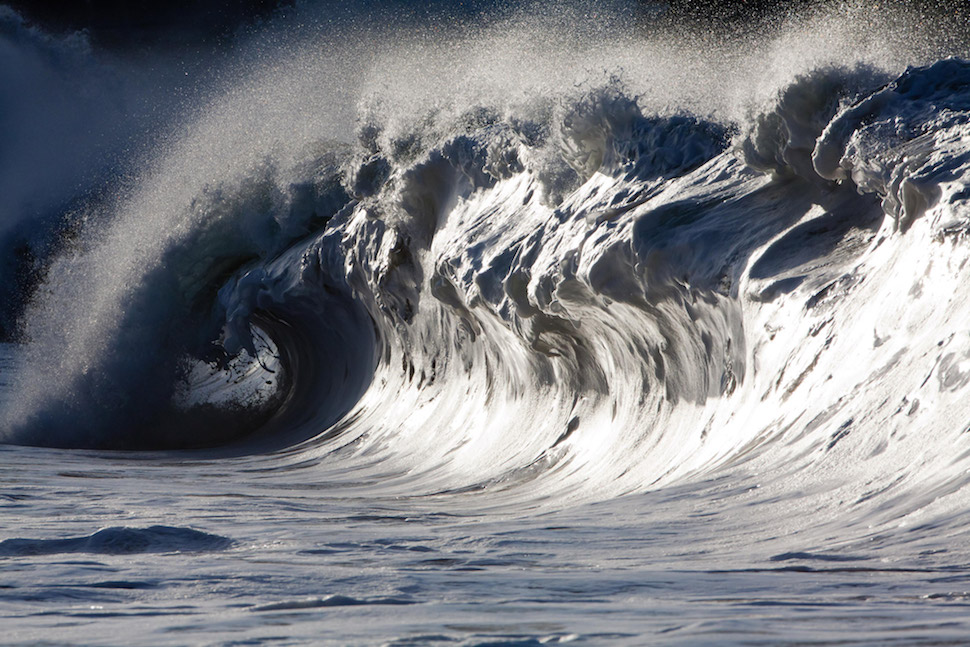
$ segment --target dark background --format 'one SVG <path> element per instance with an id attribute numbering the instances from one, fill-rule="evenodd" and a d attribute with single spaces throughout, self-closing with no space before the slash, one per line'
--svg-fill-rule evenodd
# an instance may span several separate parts
<path id="1" fill-rule="evenodd" d="M 272 15 L 277 10 L 285 12 L 296 0 L 64 0 L 0 0 L 0 4 L 7 4 L 31 22 L 55 33 L 85 30 L 96 45 L 112 48 L 136 48 L 201 44 L 220 44 L 228 41 L 237 29 L 256 24 Z M 667 9 L 659 14 L 672 23 L 704 28 L 756 26 L 759 22 L 809 7 L 835 4 L 838 0 L 667 0 Z M 325 11 L 346 15 L 359 10 L 373 11 L 382 8 L 407 11 L 416 19 L 468 17 L 508 7 L 511 3 L 491 0 L 360 0 L 353 2 L 331 0 L 302 0 L 301 4 L 322 5 Z M 890 0 L 868 3 L 871 7 L 887 12 L 903 7 L 916 10 L 927 20 L 944 20 L 952 25 L 954 21 L 966 26 L 970 17 L 970 3 L 966 0 Z M 650 0 L 639 0 L 633 4 L 642 7 L 645 20 L 658 20 L 657 3 Z M 604 3 L 589 2 L 591 10 Z"/>
<path id="2" fill-rule="evenodd" d="M 96 44 L 109 47 L 129 47 L 216 42 L 228 38 L 238 27 L 270 16 L 277 7 L 288 3 L 281 0 L 132 0 L 0 0 L 0 4 L 5 4 L 19 13 L 29 22 L 37 25 L 47 31 L 57 33 L 86 30 Z"/>

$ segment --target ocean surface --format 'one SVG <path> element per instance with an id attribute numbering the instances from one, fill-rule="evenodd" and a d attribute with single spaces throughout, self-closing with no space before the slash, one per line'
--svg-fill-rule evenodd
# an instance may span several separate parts
<path id="1" fill-rule="evenodd" d="M 970 641 L 970 56 L 967 25 L 884 2 L 828 5 L 717 31 L 666 20 L 662 3 L 563 4 L 533 4 L 436 20 L 374 5 L 336 15 L 314 2 L 287 7 L 215 48 L 107 51 L 80 34 L 50 34 L 0 6 L 0 428 L 0 643 L 14 645 L 957 645 Z"/>

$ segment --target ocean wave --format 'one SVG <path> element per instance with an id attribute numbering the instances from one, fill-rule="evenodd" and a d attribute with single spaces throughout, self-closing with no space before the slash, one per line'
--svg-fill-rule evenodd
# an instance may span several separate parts
<path id="1" fill-rule="evenodd" d="M 25 369 L 0 430 L 4 442 L 69 447 L 259 451 L 296 445 L 317 455 L 346 450 L 374 454 L 414 476 L 411 492 L 500 491 L 594 491 L 602 497 L 656 486 L 770 449 L 782 462 L 835 454 L 905 461 L 906 442 L 893 451 L 896 420 L 911 428 L 919 401 L 920 429 L 941 426 L 966 382 L 966 338 L 959 330 L 968 125 L 967 61 L 951 58 L 899 72 L 882 60 L 816 61 L 757 90 L 740 110 L 719 99 L 704 109 L 687 76 L 664 90 L 625 69 L 591 73 L 578 85 L 564 72 L 542 88 L 500 47 L 478 76 L 467 59 L 453 63 L 467 78 L 456 93 L 397 106 L 395 79 L 376 89 L 374 72 L 355 87 L 356 103 L 319 78 L 351 82 L 360 59 L 345 68 L 311 50 L 272 61 L 208 105 L 183 139 L 163 151 L 109 218 L 82 229 L 71 249 L 53 258 L 23 322 Z M 446 47 L 425 52 L 423 62 L 447 76 Z M 478 50 L 509 43 L 505 32 L 477 37 Z M 339 95 L 338 118 L 328 117 L 326 99 Z M 557 49 L 551 44 L 536 66 L 549 67 Z M 944 439 L 963 430 L 948 424 L 934 433 Z M 931 313 L 942 306 L 947 314 L 930 327 Z M 942 444 L 928 461 L 947 461 Z"/>

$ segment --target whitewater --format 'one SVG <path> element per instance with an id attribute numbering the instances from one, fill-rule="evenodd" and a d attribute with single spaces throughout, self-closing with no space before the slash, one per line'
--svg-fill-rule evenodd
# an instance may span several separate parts
<path id="1" fill-rule="evenodd" d="M 405 13 L 330 14 L 311 4 L 288 8 L 206 59 L 127 58 L 93 48 L 84 35 L 50 35 L 1 7 L 0 248 L 5 343 L 0 345 L 0 605 L 5 644 L 247 645 L 962 644 L 970 633 L 970 264 L 970 57 L 960 25 L 863 3 L 782 16 L 748 31 L 676 29 L 654 8 L 559 3 L 521 7 L 447 21 L 414 21 Z"/>

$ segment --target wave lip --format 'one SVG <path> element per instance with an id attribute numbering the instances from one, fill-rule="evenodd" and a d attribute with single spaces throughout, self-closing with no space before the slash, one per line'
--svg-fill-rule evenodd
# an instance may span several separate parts
<path id="1" fill-rule="evenodd" d="M 860 192 L 875 193 L 881 197 L 884 211 L 894 220 L 897 229 L 904 231 L 917 219 L 941 202 L 966 203 L 965 178 L 970 168 L 970 156 L 965 143 L 970 127 L 970 62 L 950 57 L 927 66 L 911 68 L 883 88 L 842 111 L 831 121 L 817 142 L 812 158 L 815 169 L 825 179 L 842 181 L 851 180 Z"/>

